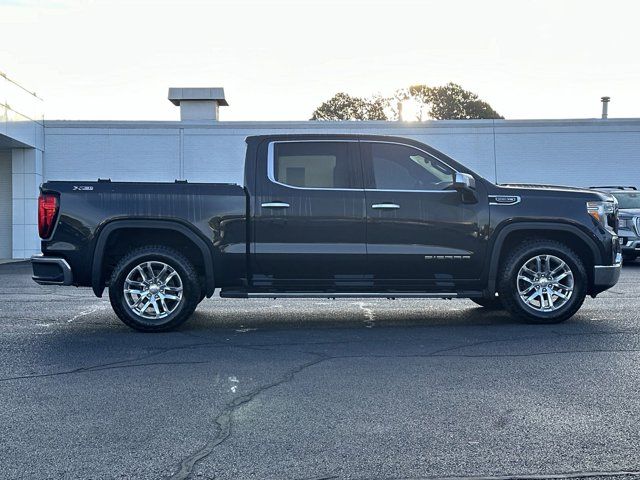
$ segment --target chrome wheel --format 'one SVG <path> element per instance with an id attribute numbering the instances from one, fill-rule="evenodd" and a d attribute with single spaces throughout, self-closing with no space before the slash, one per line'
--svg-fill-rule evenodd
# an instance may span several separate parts
<path id="1" fill-rule="evenodd" d="M 183 287 L 182 280 L 174 268 L 167 264 L 159 261 L 146 261 L 134 267 L 127 276 L 124 282 L 124 297 L 129 308 L 138 316 L 151 320 L 158 320 L 166 317 L 176 310 L 183 298 Z"/>
<path id="2" fill-rule="evenodd" d="M 551 255 L 537 255 L 524 263 L 518 271 L 517 280 L 517 287 L 520 298 L 527 307 L 539 312 L 553 312 L 563 307 L 571 298 L 574 288 L 574 276 L 568 264 L 558 257 Z"/>

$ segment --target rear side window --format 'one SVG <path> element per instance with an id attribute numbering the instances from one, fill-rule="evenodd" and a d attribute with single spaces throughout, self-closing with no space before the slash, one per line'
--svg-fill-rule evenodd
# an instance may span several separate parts
<path id="1" fill-rule="evenodd" d="M 285 142 L 274 144 L 273 162 L 270 166 L 270 177 L 277 182 L 285 185 L 302 188 L 322 188 L 326 189 L 337 188 L 346 189 L 362 188 L 359 161 L 357 154 L 357 142 Z"/>
<path id="2" fill-rule="evenodd" d="M 453 182 L 455 172 L 448 166 L 424 152 L 405 145 L 378 143 L 368 143 L 367 168 L 372 185 L 367 187 L 383 190 L 443 190 L 450 186 Z"/>

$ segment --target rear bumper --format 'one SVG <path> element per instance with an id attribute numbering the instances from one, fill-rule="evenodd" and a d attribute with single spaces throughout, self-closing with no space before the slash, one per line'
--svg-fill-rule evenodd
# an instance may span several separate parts
<path id="1" fill-rule="evenodd" d="M 617 253 L 614 265 L 598 265 L 594 266 L 594 287 L 596 287 L 598 291 L 602 291 L 615 285 L 618 281 L 620 276 L 622 263 L 622 257 L 621 253 Z"/>
<path id="2" fill-rule="evenodd" d="M 33 274 L 32 279 L 37 283 L 43 285 L 71 285 L 73 281 L 73 275 L 70 266 L 63 258 L 45 257 L 41 255 L 34 255 L 31 259 Z"/>

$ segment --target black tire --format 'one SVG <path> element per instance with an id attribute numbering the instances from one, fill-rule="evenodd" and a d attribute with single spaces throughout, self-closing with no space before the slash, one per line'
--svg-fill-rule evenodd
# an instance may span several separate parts
<path id="1" fill-rule="evenodd" d="M 193 313 L 201 296 L 201 288 L 197 273 L 189 260 L 179 252 L 166 246 L 156 245 L 158 246 L 147 246 L 134 249 L 121 258 L 113 271 L 109 285 L 109 297 L 113 309 L 122 322 L 134 329 L 144 332 L 160 332 L 174 329 L 186 321 Z M 135 313 L 126 301 L 124 290 L 124 284 L 128 274 L 137 266 L 147 261 L 162 262 L 174 269 L 182 283 L 182 297 L 173 311 L 163 318 L 150 320 Z"/>
<path id="2" fill-rule="evenodd" d="M 563 243 L 554 240 L 536 239 L 531 239 L 516 246 L 503 261 L 499 273 L 498 292 L 504 306 L 513 316 L 530 323 L 543 324 L 550 324 L 563 322 L 575 314 L 585 300 L 588 278 L 584 264 L 579 255 Z M 527 261 L 538 255 L 553 255 L 566 263 L 573 274 L 573 291 L 567 301 L 560 307 L 552 311 L 541 311 L 527 305 L 520 297 L 518 290 L 517 276 L 520 269 Z"/>
<path id="3" fill-rule="evenodd" d="M 497 310 L 504 309 L 501 299 L 497 296 L 495 296 L 491 298 L 484 297 L 474 298 L 470 298 L 471 301 L 484 308 L 490 310 Z"/>

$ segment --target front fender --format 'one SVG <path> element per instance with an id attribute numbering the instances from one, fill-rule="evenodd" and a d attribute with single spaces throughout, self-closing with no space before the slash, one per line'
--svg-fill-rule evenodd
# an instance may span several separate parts
<path id="1" fill-rule="evenodd" d="M 489 249 L 487 261 L 488 267 L 487 295 L 494 295 L 496 292 L 498 269 L 503 248 L 505 241 L 510 234 L 520 231 L 553 232 L 564 232 L 574 235 L 583 241 L 592 252 L 594 264 L 601 264 L 604 253 L 601 245 L 597 238 L 593 234 L 570 223 L 544 222 L 534 222 L 516 221 L 516 222 L 505 225 L 494 233 L 495 240 Z"/>

